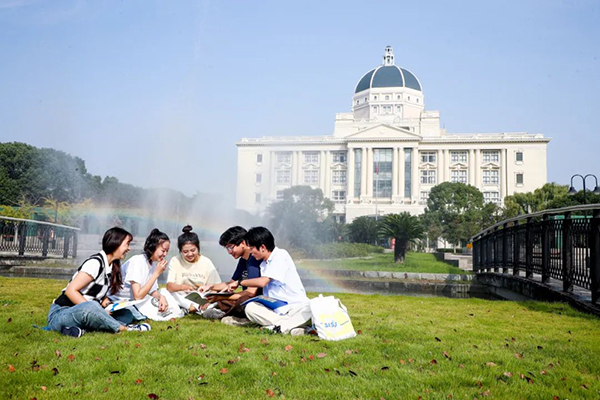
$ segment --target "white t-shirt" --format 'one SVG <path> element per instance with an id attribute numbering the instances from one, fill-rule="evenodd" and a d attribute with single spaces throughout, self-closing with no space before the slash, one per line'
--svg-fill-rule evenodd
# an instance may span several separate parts
<path id="1" fill-rule="evenodd" d="M 268 259 L 263 261 L 260 266 L 261 272 L 261 276 L 270 278 L 270 282 L 263 288 L 263 295 L 288 302 L 288 306 L 279 307 L 275 311 L 279 314 L 285 314 L 289 309 L 291 305 L 295 305 L 309 301 L 293 260 L 286 250 L 275 247 Z"/>
<path id="2" fill-rule="evenodd" d="M 108 297 L 112 300 L 132 300 L 134 297 L 131 288 L 131 283 L 134 282 L 142 286 L 148 282 L 156 267 L 156 262 L 154 262 L 151 265 L 144 254 L 139 254 L 130 258 L 122 267 L 123 286 L 119 292 Z M 148 293 L 149 294 L 159 289 L 156 280 Z"/>
<path id="3" fill-rule="evenodd" d="M 222 283 L 218 272 L 212 262 L 208 257 L 201 255 L 196 263 L 189 263 L 180 255 L 179 255 L 172 258 L 169 263 L 168 270 L 167 282 L 175 283 L 179 285 L 184 284 L 195 286 L 200 286 L 210 284 Z"/>

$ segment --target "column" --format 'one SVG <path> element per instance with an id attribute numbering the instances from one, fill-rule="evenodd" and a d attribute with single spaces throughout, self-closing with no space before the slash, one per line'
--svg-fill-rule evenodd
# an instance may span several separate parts
<path id="1" fill-rule="evenodd" d="M 367 190 L 366 192 L 367 184 L 367 148 L 363 147 L 361 151 L 361 161 L 362 159 L 361 166 L 361 198 L 365 198 L 367 195 Z"/>
<path id="2" fill-rule="evenodd" d="M 326 168 L 327 170 L 328 166 L 326 163 L 326 155 L 325 157 L 326 152 L 322 150 L 321 152 L 320 150 L 320 187 L 324 194 L 325 196 L 326 190 Z"/>
<path id="3" fill-rule="evenodd" d="M 392 199 L 398 196 L 398 147 L 393 147 L 392 150 Z"/>
<path id="4" fill-rule="evenodd" d="M 331 178 L 332 180 L 331 174 L 332 176 L 331 171 L 330 152 L 328 151 L 324 151 L 324 157 L 325 175 L 324 173 L 325 179 L 324 196 L 328 198 L 332 197 L 331 196 Z"/>
<path id="5" fill-rule="evenodd" d="M 474 149 L 470 149 L 468 153 L 468 168 L 469 184 L 473 186 L 477 186 L 475 180 L 475 153 Z"/>
<path id="6" fill-rule="evenodd" d="M 404 199 L 405 195 L 405 164 L 404 149 L 405 148 L 401 147 L 398 149 L 399 153 L 399 164 L 398 181 L 399 195 L 401 199 Z"/>
<path id="7" fill-rule="evenodd" d="M 500 198 L 503 199 L 506 195 L 506 188 L 504 176 L 505 176 L 506 164 L 506 151 L 507 150 L 504 149 L 500 150 L 500 168 L 499 172 L 498 183 L 500 187 Z"/>
<path id="8" fill-rule="evenodd" d="M 474 149 L 474 178 L 475 182 L 474 186 L 481 190 L 482 186 L 481 178 L 480 177 L 481 172 L 480 165 L 480 150 L 478 149 Z"/>
<path id="9" fill-rule="evenodd" d="M 371 148 L 367 148 L 367 155 L 366 159 L 367 165 L 366 164 L 367 174 L 367 182 L 366 193 L 367 197 L 373 197 L 373 149 Z"/>
<path id="10" fill-rule="evenodd" d="M 437 184 L 439 184 L 446 181 L 445 170 L 446 163 L 445 158 L 445 151 L 441 149 L 437 151 L 438 157 L 438 161 L 437 166 L 438 164 L 437 173 L 437 181 L 436 179 Z"/>
<path id="11" fill-rule="evenodd" d="M 295 186 L 299 184 L 298 173 L 298 166 L 300 163 L 300 158 L 298 154 L 298 151 L 292 151 L 291 170 L 291 186 Z"/>
<path id="12" fill-rule="evenodd" d="M 354 153 L 354 149 L 348 147 L 347 168 L 347 185 L 346 196 L 347 200 L 353 199 L 354 195 L 354 164 L 355 160 Z"/>

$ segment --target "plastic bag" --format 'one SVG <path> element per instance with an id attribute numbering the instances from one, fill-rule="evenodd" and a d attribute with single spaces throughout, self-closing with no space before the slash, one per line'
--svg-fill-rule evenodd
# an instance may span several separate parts
<path id="1" fill-rule="evenodd" d="M 323 297 L 321 294 L 319 296 L 310 300 L 310 306 L 312 317 L 312 322 L 319 337 L 324 340 L 335 341 L 351 338 L 356 336 L 355 332 L 346 308 L 338 299 L 332 296 Z"/>

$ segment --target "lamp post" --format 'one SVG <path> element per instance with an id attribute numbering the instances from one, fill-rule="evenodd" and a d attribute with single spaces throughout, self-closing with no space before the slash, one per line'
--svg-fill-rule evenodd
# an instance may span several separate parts
<path id="1" fill-rule="evenodd" d="M 593 177 L 595 180 L 596 186 L 595 184 L 595 189 L 593 190 L 593 194 L 600 195 L 600 186 L 598 186 L 598 180 L 596 176 L 592 174 L 588 174 L 584 176 L 583 176 L 579 174 L 576 174 L 571 177 L 571 184 L 569 189 L 568 194 L 572 196 L 576 194 L 577 190 L 573 187 L 573 180 L 575 177 L 579 177 L 582 179 L 583 185 L 583 199 L 584 205 L 587 204 L 586 197 L 586 179 L 589 177 Z"/>

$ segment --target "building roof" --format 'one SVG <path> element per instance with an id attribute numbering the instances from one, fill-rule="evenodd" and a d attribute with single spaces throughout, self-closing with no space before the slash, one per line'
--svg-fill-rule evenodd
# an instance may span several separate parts
<path id="1" fill-rule="evenodd" d="M 382 65 L 366 73 L 359 81 L 355 89 L 355 94 L 365 90 L 373 88 L 396 87 L 404 87 L 416 90 L 421 91 L 421 86 L 419 81 L 415 75 L 406 69 L 393 65 Z"/>

